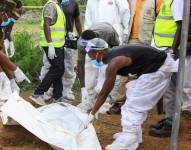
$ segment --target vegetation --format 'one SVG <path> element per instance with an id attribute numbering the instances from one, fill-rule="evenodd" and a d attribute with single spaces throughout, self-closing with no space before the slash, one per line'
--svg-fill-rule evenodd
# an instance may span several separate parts
<path id="1" fill-rule="evenodd" d="M 24 6 L 42 6 L 49 0 L 20 0 L 22 1 Z M 79 0 L 79 2 L 81 5 L 85 5 L 87 2 L 87 0 Z"/>
<path id="2" fill-rule="evenodd" d="M 37 46 L 36 46 L 37 41 L 33 38 L 33 34 L 29 34 L 28 32 L 18 32 L 14 34 L 14 38 L 15 44 L 16 52 L 13 58 L 13 61 L 25 72 L 28 77 L 33 80 L 37 78 L 41 67 L 42 65 L 42 55 L 39 47 Z"/>

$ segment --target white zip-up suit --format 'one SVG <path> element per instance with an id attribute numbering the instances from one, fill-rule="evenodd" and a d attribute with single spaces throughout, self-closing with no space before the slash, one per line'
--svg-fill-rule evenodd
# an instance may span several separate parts
<path id="1" fill-rule="evenodd" d="M 85 18 L 84 29 L 88 29 L 93 25 L 99 22 L 106 22 L 111 24 L 119 35 L 119 40 L 121 45 L 125 40 L 124 37 L 128 37 L 125 35 L 128 33 L 128 29 L 130 17 L 130 12 L 129 5 L 127 0 L 88 0 L 86 9 Z M 106 67 L 103 68 L 99 70 L 98 68 L 94 68 L 91 63 L 91 59 L 87 56 L 86 55 L 85 72 L 85 86 L 89 94 L 88 93 L 89 97 L 90 104 L 93 99 L 95 102 L 95 95 L 93 95 L 89 93 L 94 93 L 95 89 L 97 94 L 100 91 L 102 86 L 105 79 L 105 71 Z M 116 99 L 117 94 L 116 93 L 118 89 L 118 86 L 120 78 L 118 77 L 116 81 L 115 87 L 111 95 L 112 99 Z M 98 81 L 96 86 L 95 81 Z"/>

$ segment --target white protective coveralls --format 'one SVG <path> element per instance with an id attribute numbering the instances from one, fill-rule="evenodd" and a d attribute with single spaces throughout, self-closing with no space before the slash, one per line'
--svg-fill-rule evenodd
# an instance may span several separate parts
<path id="1" fill-rule="evenodd" d="M 106 22 L 110 23 L 114 27 L 118 34 L 120 39 L 121 45 L 123 41 L 124 43 L 126 36 L 127 38 L 129 24 L 130 16 L 130 12 L 129 5 L 127 0 L 88 0 L 86 8 L 85 18 L 84 27 L 86 29 L 88 29 L 93 25 L 98 22 Z"/>
<path id="2" fill-rule="evenodd" d="M 175 62 L 169 53 L 164 63 L 159 69 L 159 70 L 153 73 L 144 74 L 142 75 L 138 78 L 133 86 L 127 90 L 126 95 L 127 95 L 127 99 L 125 103 L 122 107 L 121 112 L 122 116 L 121 121 L 123 129 L 122 133 L 116 135 L 115 138 L 116 138 L 122 142 L 126 142 L 122 144 L 124 144 L 129 142 L 133 140 L 135 142 L 134 146 L 138 148 L 138 144 L 142 142 L 142 131 L 141 127 L 144 121 L 146 120 L 149 109 L 150 110 L 156 105 L 158 101 L 165 92 L 168 87 L 171 78 L 172 72 L 177 72 L 178 68 L 178 61 Z"/>
<path id="3" fill-rule="evenodd" d="M 35 135 L 43 141 L 49 144 L 56 150 L 102 150 L 100 145 L 94 129 L 92 125 L 88 126 L 88 128 L 84 130 L 84 123 L 88 114 L 84 114 L 74 106 L 64 103 L 55 103 L 38 108 L 33 107 L 31 104 L 20 97 L 15 93 L 10 96 L 8 100 L 1 109 L 3 113 L 7 114 L 8 116 L 12 118 L 29 131 Z"/>
<path id="4" fill-rule="evenodd" d="M 88 0 L 86 8 L 85 18 L 84 27 L 86 29 L 88 29 L 93 25 L 99 22 L 106 22 L 112 24 L 119 36 L 120 44 L 122 44 L 126 39 L 128 33 L 128 29 L 130 17 L 130 12 L 129 5 L 127 1 L 128 0 Z M 105 71 L 106 67 L 104 67 L 100 69 L 93 67 L 91 63 L 90 64 L 91 60 L 88 55 L 87 57 L 86 55 L 85 70 L 85 86 L 88 92 L 88 98 L 89 104 L 87 101 L 87 104 L 91 107 L 93 107 L 95 103 L 95 97 L 97 93 L 99 93 L 102 87 L 103 83 L 105 79 Z M 118 90 L 118 86 L 120 82 L 120 78 L 118 75 L 113 91 L 112 89 L 111 96 L 113 102 L 116 98 L 117 94 L 116 93 Z"/>

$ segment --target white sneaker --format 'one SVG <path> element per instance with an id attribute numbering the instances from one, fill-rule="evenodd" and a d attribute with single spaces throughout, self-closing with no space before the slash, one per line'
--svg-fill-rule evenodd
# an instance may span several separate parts
<path id="1" fill-rule="evenodd" d="M 138 144 L 138 139 L 136 133 L 120 133 L 122 134 L 118 137 L 117 138 L 111 145 L 106 146 L 106 149 L 104 150 L 136 150 L 138 148 L 139 142 Z"/>
<path id="2" fill-rule="evenodd" d="M 78 105 L 76 106 L 84 113 L 86 113 L 94 107 L 94 104 L 90 102 L 82 102 Z"/>
<path id="3" fill-rule="evenodd" d="M 20 93 L 20 89 L 16 82 L 15 83 L 15 79 L 11 79 L 10 81 L 11 85 L 11 89 L 14 94 L 15 91 L 18 95 Z"/>
<path id="4" fill-rule="evenodd" d="M 53 88 L 51 86 L 48 91 L 44 93 L 45 100 L 46 99 L 51 99 L 53 95 Z"/>
<path id="5" fill-rule="evenodd" d="M 29 79 L 28 78 L 18 66 L 17 68 L 14 72 L 15 78 L 18 83 L 19 83 L 25 80 L 29 83 L 31 83 Z"/>
<path id="6" fill-rule="evenodd" d="M 37 104 L 42 106 L 47 105 L 46 100 L 44 96 L 45 95 L 37 95 L 33 94 L 33 95 L 29 97 L 29 98 Z"/>

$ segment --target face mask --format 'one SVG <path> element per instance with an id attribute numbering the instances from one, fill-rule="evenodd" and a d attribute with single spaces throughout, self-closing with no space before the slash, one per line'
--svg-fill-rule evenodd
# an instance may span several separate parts
<path id="1" fill-rule="evenodd" d="M 62 0 L 61 4 L 64 6 L 68 6 L 69 5 L 69 1 L 71 0 Z"/>
<path id="2" fill-rule="evenodd" d="M 97 53 L 96 58 L 97 59 L 91 60 L 91 64 L 96 68 L 100 68 L 105 66 L 105 65 L 102 60 L 99 62 L 98 63 L 97 58 L 98 54 Z"/>
<path id="3" fill-rule="evenodd" d="M 11 22 L 15 23 L 17 21 L 13 18 L 9 18 L 7 21 L 3 21 L 1 24 L 2 27 L 4 27 L 8 26 Z"/>

